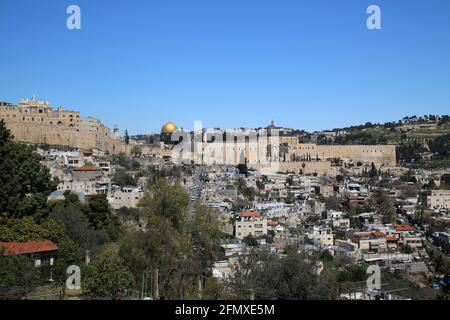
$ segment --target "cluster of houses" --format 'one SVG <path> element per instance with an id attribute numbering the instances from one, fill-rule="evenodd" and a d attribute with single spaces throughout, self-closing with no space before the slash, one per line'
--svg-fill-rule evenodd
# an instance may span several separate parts
<path id="1" fill-rule="evenodd" d="M 425 236 L 426 226 L 411 224 L 412 218 L 420 206 L 442 221 L 449 221 L 450 190 L 439 189 L 406 191 L 410 183 L 399 179 L 406 172 L 401 168 L 391 168 L 390 172 L 379 178 L 391 185 L 383 189 L 396 206 L 395 222 L 385 222 L 382 213 L 373 211 L 358 213 L 350 213 L 341 207 L 342 203 L 347 203 L 349 207 L 364 204 L 376 190 L 383 187 L 370 185 L 361 172 L 368 169 L 360 166 L 347 166 L 340 176 L 289 173 L 263 174 L 251 168 L 243 174 L 237 167 L 230 165 L 202 165 L 207 177 L 205 185 L 199 186 L 194 173 L 184 175 L 182 181 L 187 190 L 192 193 L 197 192 L 199 196 L 191 199 L 202 201 L 216 211 L 223 233 L 230 235 L 221 244 L 222 251 L 220 260 L 216 262 L 212 270 L 214 276 L 223 279 L 231 275 L 240 256 L 245 255 L 253 245 L 264 247 L 274 253 L 282 253 L 287 246 L 294 245 L 306 252 L 322 252 L 326 250 L 333 256 L 352 263 L 364 262 L 377 264 L 396 269 L 402 269 L 411 274 L 430 273 L 426 263 L 426 246 L 432 246 L 437 242 L 450 245 L 450 230 L 434 233 L 431 238 Z M 57 190 L 49 196 L 49 200 L 64 200 L 64 194 L 69 191 L 79 197 L 80 201 L 84 202 L 94 195 L 105 194 L 112 209 L 135 208 L 144 194 L 147 178 L 136 178 L 137 184 L 132 186 L 116 185 L 113 178 L 117 170 L 124 169 L 112 161 L 112 157 L 101 152 L 80 150 L 70 151 L 37 149 L 43 162 L 49 169 L 51 174 L 58 182 Z M 32 256 L 36 266 L 53 263 L 53 254 L 58 248 L 49 241 L 24 243 L 0 243 L 4 249 L 3 254 L 24 254 Z M 169 156 L 141 156 L 140 162 L 147 166 L 170 167 L 174 165 Z M 415 180 L 423 184 L 430 180 L 432 173 L 417 169 Z"/>
<path id="2" fill-rule="evenodd" d="M 121 207 L 136 208 L 139 201 L 143 195 L 144 181 L 140 180 L 141 184 L 137 186 L 118 186 L 113 183 L 112 178 L 115 172 L 120 166 L 111 164 L 110 158 L 104 154 L 80 150 L 72 151 L 50 150 L 47 151 L 39 150 L 44 163 L 50 170 L 52 177 L 58 180 L 57 190 L 49 196 L 49 200 L 63 200 L 65 192 L 70 192 L 77 195 L 83 203 L 91 196 L 101 194 L 105 194 L 110 204 L 113 209 L 120 209 Z"/>
<path id="3" fill-rule="evenodd" d="M 222 244 L 223 253 L 220 260 L 214 265 L 213 274 L 219 278 L 225 278 L 230 275 L 239 256 L 247 253 L 252 243 L 247 240 L 252 238 L 257 241 L 259 246 L 266 247 L 272 252 L 281 253 L 287 245 L 296 245 L 300 250 L 320 252 L 326 250 L 335 257 L 341 257 L 352 263 L 364 262 L 404 270 L 411 274 L 430 274 L 426 264 L 426 246 L 430 244 L 425 235 L 425 229 L 410 222 L 419 205 L 424 205 L 425 209 L 435 214 L 438 219 L 449 220 L 450 190 L 431 190 L 419 193 L 415 196 L 402 194 L 400 187 L 386 188 L 386 192 L 396 207 L 395 222 L 383 223 L 383 215 L 378 212 L 364 212 L 356 215 L 330 208 L 326 199 L 337 199 L 341 202 L 346 201 L 351 204 L 363 204 L 376 189 L 358 176 L 348 176 L 338 181 L 335 177 L 287 174 L 263 175 L 251 170 L 245 175 L 230 167 L 211 166 L 208 171 L 209 179 L 206 201 L 215 208 L 225 225 L 223 231 L 229 233 L 232 238 Z M 238 191 L 237 179 L 243 179 L 247 187 L 253 187 L 256 191 L 256 196 L 252 200 L 247 199 L 247 206 L 243 208 L 232 207 L 231 203 L 237 203 L 246 197 Z M 434 236 L 449 242 L 448 231 Z M 401 171 L 383 179 L 398 181 Z"/>

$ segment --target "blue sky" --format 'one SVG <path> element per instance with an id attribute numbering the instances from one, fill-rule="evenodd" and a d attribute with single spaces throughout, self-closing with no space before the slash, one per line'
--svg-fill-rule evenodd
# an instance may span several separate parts
<path id="1" fill-rule="evenodd" d="M 325 129 L 363 123 L 397 120 L 407 115 L 448 114 L 450 109 L 450 1 L 442 0 L 307 0 L 138 0 L 118 1 L 96 0 L 0 0 L 0 100 L 11 102 L 36 94 L 54 105 L 81 111 L 82 115 L 97 117 L 109 126 L 116 124 L 132 133 L 158 132 L 162 123 L 170 119 L 183 128 L 193 129 L 193 120 L 202 120 L 205 127 L 255 127 L 267 125 L 273 118 L 278 125 L 309 130 Z M 366 9 L 371 4 L 380 5 L 382 14 L 382 30 L 371 31 L 366 28 Z M 72 4 L 80 5 L 82 30 L 69 31 L 66 27 L 66 8 Z"/>

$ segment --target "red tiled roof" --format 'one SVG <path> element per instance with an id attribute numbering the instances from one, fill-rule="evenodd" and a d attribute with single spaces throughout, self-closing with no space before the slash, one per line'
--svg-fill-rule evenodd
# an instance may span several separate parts
<path id="1" fill-rule="evenodd" d="M 387 236 L 386 239 L 388 241 L 398 241 L 398 238 L 394 236 Z"/>
<path id="2" fill-rule="evenodd" d="M 5 250 L 2 255 L 6 255 L 19 254 L 17 255 L 26 254 L 44 252 L 55 251 L 59 249 L 52 241 L 48 240 L 40 241 L 16 242 L 0 242 L 0 248 L 4 248 Z"/>
<path id="3" fill-rule="evenodd" d="M 372 232 L 372 235 L 376 237 L 384 237 L 386 234 L 383 232 Z"/>
<path id="4" fill-rule="evenodd" d="M 101 169 L 94 166 L 81 166 L 83 167 L 79 167 L 74 170 L 76 171 L 97 171 L 101 170 Z"/>
<path id="5" fill-rule="evenodd" d="M 268 225 L 273 226 L 278 225 L 278 221 L 272 220 L 270 218 L 267 222 Z"/>
<path id="6" fill-rule="evenodd" d="M 371 233 L 369 232 L 357 232 L 359 233 L 355 233 L 354 236 L 357 237 L 367 237 L 371 235 Z"/>
<path id="7" fill-rule="evenodd" d="M 410 225 L 402 224 L 404 225 L 397 225 L 394 227 L 396 231 L 400 231 L 398 232 L 405 231 L 412 231 L 416 229 Z"/>
<path id="8" fill-rule="evenodd" d="M 240 216 L 243 217 L 260 217 L 261 215 L 261 213 L 259 212 L 244 212 L 240 213 Z"/>
<path id="9" fill-rule="evenodd" d="M 372 236 L 377 237 L 384 237 L 386 234 L 384 232 L 380 232 L 379 231 L 375 232 L 363 232 L 355 233 L 354 235 L 357 237 L 368 237 Z"/>

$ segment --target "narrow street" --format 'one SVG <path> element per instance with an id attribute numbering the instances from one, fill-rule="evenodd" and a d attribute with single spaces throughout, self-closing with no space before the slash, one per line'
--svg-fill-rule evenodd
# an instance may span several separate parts
<path id="1" fill-rule="evenodd" d="M 193 178 L 193 184 L 194 185 L 189 188 L 189 192 L 191 197 L 191 203 L 189 209 L 189 215 L 191 216 L 195 214 L 196 210 L 196 205 L 201 201 L 204 196 L 205 192 L 207 177 L 207 173 L 204 167 L 196 167 L 195 172 Z"/>

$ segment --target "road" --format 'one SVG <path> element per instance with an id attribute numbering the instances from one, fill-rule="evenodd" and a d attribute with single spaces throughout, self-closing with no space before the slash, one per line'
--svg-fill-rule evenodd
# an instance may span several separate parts
<path id="1" fill-rule="evenodd" d="M 191 198 L 191 202 L 189 210 L 189 215 L 191 216 L 195 213 L 196 209 L 195 208 L 198 203 L 203 197 L 205 193 L 207 179 L 208 175 L 204 167 L 196 167 L 193 178 L 193 185 L 189 190 L 189 191 Z"/>
<path id="2" fill-rule="evenodd" d="M 434 253 L 441 256 L 445 259 L 450 259 L 450 257 L 448 256 L 437 247 L 436 247 L 434 243 L 430 242 L 430 240 L 427 236 L 425 243 L 427 247 L 431 249 Z"/>

